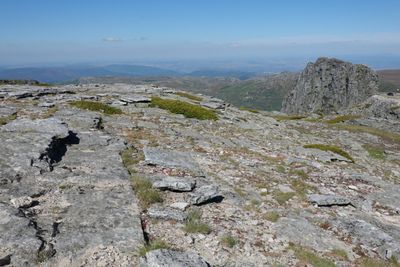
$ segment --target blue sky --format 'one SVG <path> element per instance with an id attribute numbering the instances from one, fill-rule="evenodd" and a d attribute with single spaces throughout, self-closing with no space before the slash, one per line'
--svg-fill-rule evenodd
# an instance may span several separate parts
<path id="1" fill-rule="evenodd" d="M 120 0 L 1 0 L 0 5 L 1 9 L 0 24 L 0 57 L 4 64 L 16 64 L 64 62 L 68 63 L 87 62 L 151 60 L 193 59 L 295 57 L 306 57 L 346 55 L 400 55 L 400 0 L 324 0 L 279 0 L 274 1 L 260 0 L 158 0 L 135 1 Z"/>

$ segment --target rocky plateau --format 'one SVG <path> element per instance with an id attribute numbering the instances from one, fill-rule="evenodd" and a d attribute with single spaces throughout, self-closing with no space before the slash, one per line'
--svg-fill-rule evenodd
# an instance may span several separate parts
<path id="1" fill-rule="evenodd" d="M 337 114 L 323 115 L 312 114 L 314 110 L 292 109 L 289 101 L 285 111 L 292 114 L 307 111 L 308 115 L 298 116 L 275 112 L 241 110 L 218 99 L 202 95 L 193 96 L 170 88 L 146 85 L 98 84 L 51 86 L 25 85 L 0 85 L 0 266 L 346 266 L 398 266 L 400 252 L 400 94 L 374 95 L 374 79 L 366 78 L 356 84 L 351 76 L 363 73 L 369 77 L 368 70 L 355 70 L 350 66 L 337 71 L 350 74 L 348 90 L 355 90 L 353 86 L 368 87 L 364 96 L 353 102 L 349 100 Z M 152 102 L 159 98 L 184 102 L 211 112 L 217 117 L 211 119 L 199 119 L 171 112 Z M 101 108 L 83 107 L 75 103 L 102 103 Z"/>

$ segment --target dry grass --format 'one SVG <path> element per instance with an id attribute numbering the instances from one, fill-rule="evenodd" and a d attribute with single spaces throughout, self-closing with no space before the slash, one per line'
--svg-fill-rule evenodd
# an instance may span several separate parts
<path id="1" fill-rule="evenodd" d="M 162 249 L 168 249 L 171 247 L 167 243 L 161 240 L 154 240 L 144 246 L 140 247 L 138 252 L 141 257 L 146 255 L 146 253 L 153 250 Z"/>
<path id="2" fill-rule="evenodd" d="M 96 111 L 101 112 L 108 115 L 121 114 L 123 113 L 121 109 L 114 107 L 108 105 L 100 102 L 92 101 L 78 100 L 80 101 L 76 101 L 70 102 L 70 106 L 71 105 L 78 108 L 92 111 Z"/>
<path id="3" fill-rule="evenodd" d="M 336 146 L 331 145 L 317 144 L 307 144 L 309 145 L 305 145 L 302 147 L 307 148 L 318 149 L 324 151 L 330 151 L 334 153 L 344 157 L 348 159 L 352 162 L 354 163 L 355 162 L 353 158 L 346 152 L 344 151 L 340 148 Z"/>
<path id="4" fill-rule="evenodd" d="M 399 143 L 400 143 L 400 135 L 398 134 L 389 132 L 375 128 L 366 126 L 356 125 L 352 125 L 340 124 L 338 125 L 334 125 L 340 130 L 345 130 L 350 132 L 359 133 L 366 133 L 380 137 L 383 139 L 394 142 Z"/>
<path id="5" fill-rule="evenodd" d="M 159 203 L 163 202 L 163 199 L 160 193 L 160 192 L 153 188 L 152 189 L 152 184 L 148 179 L 137 176 L 133 176 L 132 179 L 132 183 L 135 194 L 139 200 L 143 207 L 147 207 L 154 203 Z"/>
<path id="6" fill-rule="evenodd" d="M 271 116 L 278 121 L 297 120 L 303 119 L 308 117 L 304 115 L 273 115 L 275 116 Z"/>
<path id="7" fill-rule="evenodd" d="M 175 94 L 180 96 L 183 97 L 196 101 L 201 101 L 204 99 L 201 97 L 197 96 L 184 92 L 176 92 Z"/>
<path id="8" fill-rule="evenodd" d="M 362 117 L 358 115 L 340 115 L 342 116 L 338 116 L 332 119 L 325 121 L 326 123 L 330 124 L 334 124 L 344 122 L 349 120 L 353 120 Z"/>
<path id="9" fill-rule="evenodd" d="M 211 227 L 205 223 L 201 222 L 202 213 L 198 210 L 192 210 L 188 215 L 188 216 L 184 229 L 185 232 L 190 233 L 196 233 L 209 234 L 211 231 Z"/>
<path id="10" fill-rule="evenodd" d="M 13 120 L 17 119 L 17 114 L 15 113 L 4 117 L 0 117 L 0 126 L 3 125 L 7 124 L 8 123 Z"/>

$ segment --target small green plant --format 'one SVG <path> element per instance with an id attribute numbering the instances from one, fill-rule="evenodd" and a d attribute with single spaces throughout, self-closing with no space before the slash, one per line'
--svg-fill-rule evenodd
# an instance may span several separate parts
<path id="1" fill-rule="evenodd" d="M 259 113 L 259 110 L 255 109 L 253 109 L 246 107 L 241 106 L 240 108 L 239 106 L 239 110 L 246 111 L 253 113 Z"/>
<path id="2" fill-rule="evenodd" d="M 160 192 L 153 188 L 152 187 L 152 183 L 148 180 L 144 178 L 137 176 L 133 176 L 132 178 L 132 182 L 133 188 L 137 197 L 144 207 L 148 207 L 150 205 L 154 203 L 158 203 L 163 202 L 163 199 L 160 193 Z"/>
<path id="3" fill-rule="evenodd" d="M 0 126 L 3 125 L 7 124 L 8 123 L 13 120 L 17 119 L 17 114 L 15 113 L 4 117 L 0 117 Z"/>
<path id="4" fill-rule="evenodd" d="M 377 147 L 379 146 L 366 144 L 362 146 L 368 153 L 370 157 L 377 159 L 385 159 L 385 150 L 381 147 Z"/>
<path id="5" fill-rule="evenodd" d="M 177 114 L 181 114 L 188 118 L 195 118 L 201 120 L 217 120 L 218 118 L 216 114 L 213 110 L 208 109 L 192 104 L 183 101 L 177 100 L 165 99 L 158 97 L 152 97 L 151 104 L 152 107 L 158 107 L 169 111 Z"/>
<path id="6" fill-rule="evenodd" d="M 211 230 L 210 226 L 202 222 L 201 221 L 202 213 L 198 210 L 192 210 L 188 215 L 187 221 L 186 221 L 184 229 L 187 233 L 197 233 L 208 234 L 212 231 Z"/>
<path id="7" fill-rule="evenodd" d="M 93 101 L 79 100 L 80 101 L 76 101 L 70 102 L 70 105 L 82 109 L 84 109 L 92 111 L 96 111 L 101 112 L 108 115 L 118 114 L 122 114 L 123 113 L 121 109 L 114 107 L 108 105 L 100 102 Z"/>
<path id="8" fill-rule="evenodd" d="M 383 139 L 398 143 L 400 143 L 400 134 L 393 133 L 385 131 L 375 128 L 367 126 L 356 125 L 352 125 L 341 124 L 337 125 L 334 126 L 341 130 L 345 130 L 350 132 L 361 133 L 366 133 L 380 137 Z"/>
<path id="9" fill-rule="evenodd" d="M 304 115 L 275 115 L 271 117 L 275 118 L 278 121 L 295 120 L 300 120 L 308 117 Z"/>
<path id="10" fill-rule="evenodd" d="M 146 255 L 146 253 L 153 250 L 162 249 L 168 249 L 171 247 L 167 243 L 161 240 L 154 240 L 152 241 L 151 241 L 147 244 L 141 247 L 140 247 L 138 252 L 141 257 Z"/>
<path id="11" fill-rule="evenodd" d="M 335 249 L 331 251 L 332 256 L 333 256 L 338 259 L 346 261 L 350 260 L 348 259 L 348 255 L 346 251 L 342 249 Z"/>
<path id="12" fill-rule="evenodd" d="M 263 218 L 271 222 L 277 222 L 279 220 L 280 216 L 278 212 L 276 211 L 269 211 L 264 214 L 263 213 Z"/>
<path id="13" fill-rule="evenodd" d="M 291 183 L 292 188 L 296 191 L 296 194 L 302 198 L 306 197 L 307 191 L 311 191 L 315 189 L 314 187 L 309 185 L 300 179 L 294 179 Z"/>
<path id="14" fill-rule="evenodd" d="M 320 256 L 309 250 L 299 246 L 298 245 L 290 244 L 289 247 L 294 251 L 297 258 L 301 261 L 310 264 L 315 267 L 334 267 L 336 266 L 334 262 L 328 259 L 320 257 Z"/>
<path id="15" fill-rule="evenodd" d="M 246 192 L 239 187 L 234 187 L 234 191 L 241 197 L 245 197 L 246 196 Z"/>
<path id="16" fill-rule="evenodd" d="M 55 107 L 48 108 L 47 110 L 42 116 L 43 119 L 49 118 L 53 116 L 58 110 L 58 107 L 55 106 Z"/>
<path id="17" fill-rule="evenodd" d="M 184 92 L 176 92 L 175 94 L 180 96 L 183 97 L 196 101 L 201 101 L 204 99 L 201 97 L 197 96 Z"/>
<path id="18" fill-rule="evenodd" d="M 132 174 L 136 173 L 135 166 L 137 164 L 142 160 L 143 160 L 144 155 L 138 152 L 135 147 L 130 147 L 130 148 L 123 150 L 120 154 L 123 164 L 130 174 Z"/>
<path id="19" fill-rule="evenodd" d="M 292 198 L 295 194 L 294 192 L 283 192 L 279 190 L 277 190 L 273 192 L 273 198 L 281 205 L 285 204 L 286 202 Z"/>
<path id="20" fill-rule="evenodd" d="M 279 165 L 277 166 L 276 167 L 276 171 L 280 173 L 285 173 L 286 172 L 286 168 L 284 166 L 280 165 Z"/>
<path id="21" fill-rule="evenodd" d="M 344 151 L 340 148 L 336 146 L 331 145 L 317 144 L 307 144 L 309 145 L 305 145 L 302 147 L 307 148 L 318 149 L 324 151 L 330 151 L 334 153 L 344 157 L 348 159 L 352 162 L 354 163 L 355 162 L 353 158 L 346 152 Z"/>
<path id="22" fill-rule="evenodd" d="M 295 170 L 290 170 L 289 174 L 291 175 L 295 175 L 299 177 L 304 180 L 308 179 L 309 177 L 308 175 L 305 171 L 300 169 L 301 170 L 299 170 L 293 169 Z"/>
<path id="23" fill-rule="evenodd" d="M 221 243 L 225 246 L 230 248 L 234 247 L 237 243 L 237 241 L 233 236 L 229 235 L 225 235 L 221 237 Z"/>
<path id="24" fill-rule="evenodd" d="M 338 116 L 332 119 L 325 121 L 326 123 L 330 124 L 334 124 L 343 122 L 356 119 L 362 117 L 358 115 L 340 115 L 342 116 Z"/>

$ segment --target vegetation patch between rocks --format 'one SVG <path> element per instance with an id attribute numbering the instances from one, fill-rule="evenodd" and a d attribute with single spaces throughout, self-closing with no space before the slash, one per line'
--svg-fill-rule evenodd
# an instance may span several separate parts
<path id="1" fill-rule="evenodd" d="M 332 119 L 325 121 L 326 123 L 330 124 L 334 124 L 343 122 L 356 119 L 362 117 L 358 115 L 340 115 L 342 116 L 338 116 Z"/>
<path id="2" fill-rule="evenodd" d="M 3 125 L 7 124 L 8 123 L 13 120 L 17 119 L 17 113 L 15 113 L 4 117 L 0 117 L 0 126 Z"/>
<path id="3" fill-rule="evenodd" d="M 167 243 L 161 240 L 154 240 L 152 241 L 151 241 L 147 244 L 141 247 L 140 247 L 138 252 L 141 257 L 146 255 L 146 253 L 153 250 L 162 249 L 168 249 L 171 247 Z"/>
<path id="4" fill-rule="evenodd" d="M 132 176 L 132 183 L 134 191 L 137 197 L 141 203 L 143 207 L 147 207 L 155 203 L 159 203 L 163 202 L 163 199 L 159 191 L 153 188 L 152 187 L 152 183 L 148 180 L 144 178 L 134 175 L 136 176 Z"/>
<path id="5" fill-rule="evenodd" d="M 176 92 L 175 94 L 180 96 L 183 97 L 196 101 L 201 101 L 204 99 L 201 97 L 197 96 L 184 92 Z"/>
<path id="6" fill-rule="evenodd" d="M 101 112 L 108 115 L 121 114 L 123 113 L 121 109 L 99 102 L 94 101 L 78 100 L 80 101 L 76 101 L 70 102 L 70 106 L 71 105 L 78 108 L 93 111 Z"/>
<path id="7" fill-rule="evenodd" d="M 263 216 L 263 218 L 271 222 L 277 222 L 279 220 L 280 216 L 278 212 L 276 211 L 270 211 L 266 212 Z"/>
<path id="8" fill-rule="evenodd" d="M 300 120 L 308 117 L 304 115 L 273 115 L 275 116 L 271 116 L 278 121 L 297 120 Z"/>
<path id="9" fill-rule="evenodd" d="M 237 241 L 233 236 L 229 235 L 225 235 L 221 237 L 221 241 L 222 245 L 223 245 L 230 248 L 234 247 L 237 243 Z"/>
<path id="10" fill-rule="evenodd" d="M 259 110 L 255 109 L 253 109 L 246 107 L 243 106 L 239 107 L 239 110 L 246 111 L 253 113 L 259 113 Z"/>
<path id="11" fill-rule="evenodd" d="M 192 104 L 179 100 L 165 99 L 158 97 L 152 97 L 151 104 L 152 107 L 158 107 L 169 111 L 176 114 L 181 114 L 188 118 L 195 118 L 201 120 L 217 120 L 218 118 L 215 112 L 211 110 Z"/>
<path id="12" fill-rule="evenodd" d="M 400 143 L 400 135 L 398 134 L 389 132 L 375 128 L 366 126 L 356 125 L 351 125 L 339 124 L 341 125 L 337 125 L 338 129 L 342 130 L 346 130 L 350 132 L 360 133 L 366 133 L 380 137 L 384 139 L 398 143 Z"/>
<path id="13" fill-rule="evenodd" d="M 317 144 L 307 144 L 309 145 L 305 145 L 302 147 L 307 148 L 318 149 L 324 151 L 330 151 L 334 153 L 344 157 L 348 159 L 352 162 L 354 163 L 355 162 L 353 158 L 346 152 L 340 148 L 336 146 L 331 145 Z"/>
<path id="14" fill-rule="evenodd" d="M 336 266 L 334 262 L 328 259 L 320 257 L 320 256 L 309 250 L 299 246 L 298 245 L 290 244 L 289 246 L 291 250 L 293 250 L 297 258 L 302 262 L 307 264 L 311 264 L 312 266 L 319 267 L 334 267 Z M 301 264 L 304 265 L 306 264 Z"/>
<path id="15" fill-rule="evenodd" d="M 377 147 L 379 146 L 366 144 L 362 146 L 368 153 L 370 157 L 377 159 L 385 159 L 385 150 L 381 147 Z"/>
<path id="16" fill-rule="evenodd" d="M 204 224 L 201 220 L 202 215 L 200 211 L 198 210 L 192 210 L 188 215 L 188 216 L 184 229 L 185 232 L 190 233 L 196 233 L 209 234 L 211 231 L 211 227 L 205 223 Z"/>

